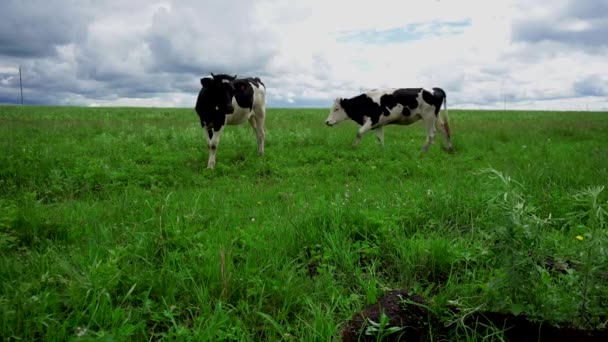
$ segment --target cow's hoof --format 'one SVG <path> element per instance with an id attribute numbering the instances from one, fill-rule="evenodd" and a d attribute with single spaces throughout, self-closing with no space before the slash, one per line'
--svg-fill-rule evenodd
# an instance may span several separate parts
<path id="1" fill-rule="evenodd" d="M 453 146 L 447 145 L 449 146 L 442 146 L 442 149 L 447 152 L 449 153 L 453 153 L 454 151 L 454 150 Z"/>

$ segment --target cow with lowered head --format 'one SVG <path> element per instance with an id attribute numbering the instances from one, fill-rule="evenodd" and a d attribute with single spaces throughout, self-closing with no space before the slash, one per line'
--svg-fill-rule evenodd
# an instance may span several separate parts
<path id="1" fill-rule="evenodd" d="M 266 109 L 265 98 L 266 91 L 265 86 L 259 78 L 244 78 L 238 79 L 236 75 L 232 76 L 224 74 L 214 75 L 212 72 L 210 77 L 205 77 L 200 80 L 202 88 L 199 93 L 195 109 L 200 119 L 201 126 L 206 132 L 206 138 L 209 150 L 209 156 L 207 168 L 214 169 L 216 162 L 216 153 L 220 138 L 225 125 L 238 125 L 248 121 L 256 133 L 258 152 L 260 156 L 264 154 L 265 129 L 265 113 Z"/>
<path id="2" fill-rule="evenodd" d="M 375 130 L 378 142 L 383 145 L 384 141 L 383 127 L 392 124 L 403 125 L 409 125 L 422 119 L 426 130 L 426 140 L 421 149 L 422 153 L 426 152 L 434 140 L 436 127 L 443 133 L 449 152 L 453 149 L 448 118 L 446 93 L 440 88 L 427 89 L 423 88 L 387 88 L 385 89 L 376 89 L 348 98 L 336 98 L 331 108 L 330 113 L 325 122 L 329 126 L 333 126 L 345 120 L 350 119 L 361 125 L 352 146 L 358 145 L 363 135 L 371 130 Z M 440 111 L 443 103 L 444 110 Z"/>

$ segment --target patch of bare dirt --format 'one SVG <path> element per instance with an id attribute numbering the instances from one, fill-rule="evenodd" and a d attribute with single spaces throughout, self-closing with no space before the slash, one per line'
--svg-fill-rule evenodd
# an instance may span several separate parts
<path id="1" fill-rule="evenodd" d="M 574 342 L 601 341 L 605 342 L 608 341 L 608 330 L 596 330 L 592 331 L 579 329 L 565 325 L 557 327 L 544 322 L 533 321 L 528 319 L 525 315 L 516 316 L 510 313 L 484 312 L 478 312 L 468 318 L 465 322 L 468 326 L 475 326 L 480 327 L 492 325 L 504 331 L 504 337 L 506 341 L 520 341 L 525 342 L 529 341 Z"/>
<path id="2" fill-rule="evenodd" d="M 362 312 L 355 314 L 352 318 L 342 330 L 342 338 L 344 342 L 357 341 L 376 341 L 380 330 L 382 328 L 384 332 L 388 332 L 393 328 L 394 332 L 385 334 L 384 341 L 424 341 L 428 330 L 429 320 L 429 313 L 425 306 L 425 302 L 423 298 L 417 295 L 409 295 L 407 291 L 401 290 L 393 290 L 381 297 L 378 302 L 365 308 Z M 388 324 L 381 328 L 376 325 L 381 323 L 381 316 L 383 312 L 388 317 Z"/>
<path id="3" fill-rule="evenodd" d="M 378 302 L 365 308 L 360 312 L 354 315 L 345 325 L 341 332 L 342 340 L 346 342 L 355 341 L 377 341 L 381 335 L 383 341 L 425 341 L 430 340 L 431 332 L 434 340 L 448 341 L 453 340 L 448 336 L 455 336 L 455 326 L 448 327 L 427 308 L 425 299 L 418 295 L 412 294 L 404 290 L 392 290 L 380 298 Z M 510 313 L 486 312 L 477 312 L 467 316 L 464 322 L 470 332 L 475 331 L 483 336 L 485 328 L 489 330 L 485 333 L 495 333 L 497 329 L 503 332 L 503 336 L 506 341 L 525 342 L 529 341 L 574 342 L 583 342 L 608 341 L 608 329 L 598 330 L 582 330 L 567 324 L 552 325 L 546 322 L 531 321 L 525 314 L 516 316 Z M 387 315 L 382 325 L 382 314 Z M 453 307 L 449 309 L 458 312 L 458 308 Z"/>

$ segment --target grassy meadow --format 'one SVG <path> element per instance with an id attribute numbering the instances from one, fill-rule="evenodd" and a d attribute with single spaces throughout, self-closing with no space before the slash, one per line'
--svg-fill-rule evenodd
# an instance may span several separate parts
<path id="1" fill-rule="evenodd" d="M 506 312 L 584 329 L 605 328 L 608 320 L 608 241 L 607 227 L 608 113 L 449 110 L 456 152 L 447 154 L 440 134 L 426 154 L 419 155 L 425 136 L 421 121 L 409 127 L 390 126 L 385 129 L 385 147 L 379 147 L 372 132 L 355 148 L 350 147 L 358 126 L 349 121 L 331 128 L 323 125 L 329 109 L 268 109 L 266 155 L 258 158 L 253 130 L 247 125 L 226 128 L 218 148 L 216 169 L 207 171 L 207 145 L 193 109 L 0 106 L 0 339 L 7 341 L 148 341 L 152 340 L 327 341 L 336 339 L 347 320 L 391 289 L 404 289 L 428 299 L 428 307 L 450 330 L 450 341 L 502 340 L 502 327 L 477 327 L 463 324 L 465 316 L 480 310 Z M 441 340 L 434 325 L 428 325 L 429 340 Z"/>

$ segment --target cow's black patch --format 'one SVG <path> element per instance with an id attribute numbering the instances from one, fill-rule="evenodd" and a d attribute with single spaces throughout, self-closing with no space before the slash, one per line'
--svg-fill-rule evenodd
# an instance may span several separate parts
<path id="1" fill-rule="evenodd" d="M 235 110 L 232 105 L 232 99 L 235 91 L 232 82 L 236 77 L 225 74 L 219 74 L 212 77 L 201 78 L 200 82 L 202 87 L 198 95 L 195 110 L 199 116 L 202 128 L 210 127 L 217 131 L 224 125 L 226 115 L 231 113 Z"/>
<path id="2" fill-rule="evenodd" d="M 207 110 L 209 111 L 204 111 L 198 114 L 200 121 L 201 127 L 207 130 L 210 134 L 211 130 L 215 131 L 219 131 L 225 123 L 225 118 L 226 114 L 222 112 L 214 110 Z M 210 137 L 211 139 L 211 134 Z"/>
<path id="3" fill-rule="evenodd" d="M 401 88 L 396 90 L 391 94 L 386 94 L 381 97 L 380 100 L 384 115 L 388 115 L 390 114 L 389 110 L 393 108 L 398 104 L 400 104 L 404 107 L 402 113 L 405 116 L 411 116 L 411 110 L 418 108 L 418 102 L 417 97 L 420 92 L 421 88 Z"/>
<path id="4" fill-rule="evenodd" d="M 348 116 L 354 121 L 361 125 L 365 124 L 364 123 L 364 117 L 366 116 L 370 117 L 373 125 L 377 124 L 382 111 L 380 105 L 372 100 L 370 97 L 365 94 L 362 94 L 355 97 L 347 99 L 341 99 L 340 104 Z"/>
<path id="5" fill-rule="evenodd" d="M 234 96 L 237 103 L 241 108 L 245 108 L 252 109 L 254 100 L 253 98 L 254 94 L 253 88 L 251 84 L 258 88 L 265 86 L 263 82 L 257 77 L 251 78 L 245 78 L 237 79 L 233 81 L 233 85 L 235 89 L 235 94 Z"/>
<path id="6" fill-rule="evenodd" d="M 235 93 L 234 97 L 238 105 L 242 108 L 252 109 L 254 100 L 254 92 L 252 84 L 256 87 L 260 88 L 265 84 L 257 77 L 253 78 L 245 78 L 237 79 L 233 81 L 233 85 L 235 89 Z"/>

